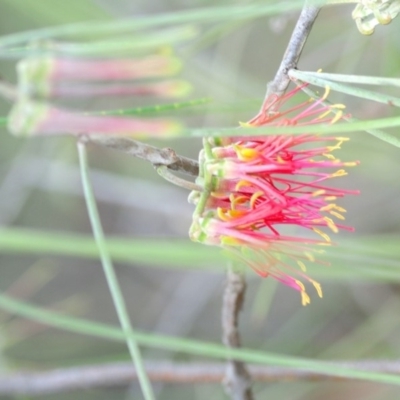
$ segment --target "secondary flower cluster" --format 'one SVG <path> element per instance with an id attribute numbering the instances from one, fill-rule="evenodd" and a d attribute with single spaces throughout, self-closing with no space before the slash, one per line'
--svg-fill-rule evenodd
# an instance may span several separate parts
<path id="1" fill-rule="evenodd" d="M 299 87 L 285 96 L 268 99 L 259 115 L 245 126 L 288 125 L 288 135 L 283 135 L 204 139 L 204 148 L 200 154 L 201 173 L 197 183 L 205 189 L 201 192 L 193 191 L 188 200 L 196 205 L 190 235 L 191 239 L 206 244 L 220 246 L 228 250 L 233 258 L 247 264 L 261 276 L 270 276 L 300 292 L 303 306 L 311 302 L 303 282 L 308 280 L 322 298 L 321 286 L 306 274 L 306 266 L 308 262 L 323 263 L 315 259 L 316 245 L 328 245 L 332 242 L 327 231 L 336 233 L 340 229 L 353 229 L 342 224 L 344 209 L 335 203 L 338 198 L 358 192 L 338 189 L 326 185 L 326 180 L 346 175 L 344 167 L 356 166 L 356 162 L 343 162 L 331 154 L 349 139 L 340 137 L 325 137 L 309 134 L 291 135 L 289 127 L 328 121 L 336 121 L 341 115 L 341 106 L 326 107 L 321 100 L 304 102 L 284 112 L 277 110 L 268 115 L 268 110 L 280 105 L 297 92 Z M 286 117 L 294 111 L 299 113 L 291 118 Z M 307 231 L 316 234 L 314 238 Z"/>
<path id="2" fill-rule="evenodd" d="M 359 0 L 357 5 L 352 13 L 352 17 L 355 21 L 360 32 L 365 35 L 371 35 L 374 31 L 375 26 L 382 24 L 388 24 L 397 16 L 400 11 L 400 0 Z"/>
<path id="3" fill-rule="evenodd" d="M 187 94 L 190 88 L 187 82 L 179 80 L 172 80 L 168 77 L 177 73 L 181 67 L 180 61 L 170 54 L 158 54 L 143 55 L 133 58 L 111 58 L 81 59 L 43 55 L 35 56 L 22 60 L 17 64 L 18 80 L 18 99 L 11 111 L 8 120 L 8 128 L 13 134 L 21 135 L 101 133 L 139 137 L 144 135 L 153 137 L 174 135 L 180 131 L 180 124 L 173 120 L 137 118 L 95 113 L 85 113 L 53 105 L 48 100 L 52 98 L 73 98 L 135 95 L 136 96 L 179 97 Z"/>

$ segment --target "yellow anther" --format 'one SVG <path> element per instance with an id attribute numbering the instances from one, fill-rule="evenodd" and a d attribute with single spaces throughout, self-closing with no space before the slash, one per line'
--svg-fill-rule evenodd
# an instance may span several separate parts
<path id="1" fill-rule="evenodd" d="M 257 150 L 250 148 L 244 148 L 240 146 L 236 145 L 237 146 L 234 146 L 236 153 L 239 159 L 239 160 L 244 161 L 251 160 L 259 156 L 259 152 Z"/>
<path id="2" fill-rule="evenodd" d="M 339 103 L 337 104 L 335 104 L 331 105 L 331 108 L 339 109 L 339 110 L 347 108 L 346 107 L 346 105 Z"/>
<path id="3" fill-rule="evenodd" d="M 322 195 L 326 193 L 326 191 L 322 189 L 321 189 L 319 190 L 318 190 L 314 192 L 313 192 L 311 196 L 314 197 L 316 197 Z"/>
<path id="4" fill-rule="evenodd" d="M 356 162 L 344 162 L 343 165 L 349 167 L 356 166 L 359 164 Z"/>
<path id="5" fill-rule="evenodd" d="M 306 272 L 306 266 L 302 261 L 298 260 L 297 259 L 297 263 L 303 272 Z"/>
<path id="6" fill-rule="evenodd" d="M 332 204 L 329 204 L 320 208 L 320 211 L 328 211 L 334 209 L 336 205 L 334 203 L 330 203 Z"/>
<path id="7" fill-rule="evenodd" d="M 217 210 L 217 214 L 220 219 L 224 221 L 229 221 L 230 219 L 226 214 L 227 210 L 220 207 L 218 207 Z"/>
<path id="8" fill-rule="evenodd" d="M 229 210 L 219 207 L 217 209 L 217 216 L 223 221 L 230 221 L 233 219 L 238 218 L 246 214 L 246 211 L 244 210 L 238 210 L 232 209 L 234 210 Z"/>
<path id="9" fill-rule="evenodd" d="M 342 118 L 343 114 L 343 113 L 340 109 L 336 114 L 334 118 L 330 121 L 330 124 L 334 124 L 335 123 Z"/>
<path id="10" fill-rule="evenodd" d="M 311 279 L 310 280 L 310 281 L 313 285 L 317 292 L 319 297 L 322 298 L 323 296 L 321 285 L 317 282 Z"/>
<path id="11" fill-rule="evenodd" d="M 239 120 L 239 123 L 240 127 L 248 128 L 252 128 L 255 127 L 251 124 L 247 122 L 240 122 Z"/>
<path id="12" fill-rule="evenodd" d="M 324 95 L 322 97 L 322 101 L 326 100 L 329 95 L 330 91 L 330 87 L 328 86 L 326 86 L 325 89 Z"/>
<path id="13" fill-rule="evenodd" d="M 324 153 L 323 156 L 331 160 L 336 160 L 335 156 L 331 154 L 327 153 Z"/>
<path id="14" fill-rule="evenodd" d="M 310 304 L 310 298 L 306 292 L 301 292 L 302 305 L 305 306 L 309 304 Z"/>
<path id="15" fill-rule="evenodd" d="M 306 294 L 305 288 L 303 283 L 297 280 L 295 280 L 296 283 L 300 289 L 300 292 L 302 301 L 302 305 L 305 306 L 308 304 L 310 304 L 310 298 L 307 293 Z"/>
<path id="16" fill-rule="evenodd" d="M 241 187 L 246 186 L 251 186 L 251 183 L 248 182 L 244 180 L 240 180 L 236 185 L 235 187 L 235 191 L 239 191 Z"/>
<path id="17" fill-rule="evenodd" d="M 226 198 L 226 193 L 216 192 L 211 192 L 211 196 L 214 198 L 218 198 L 223 199 L 221 198 Z"/>
<path id="18" fill-rule="evenodd" d="M 328 151 L 333 151 L 341 148 L 342 143 L 349 140 L 349 138 L 343 137 L 337 137 L 335 138 L 338 142 L 333 146 L 329 146 L 326 148 L 330 150 Z"/>
<path id="19" fill-rule="evenodd" d="M 312 253 L 310 252 L 306 252 L 308 251 L 304 252 L 304 254 L 307 258 L 309 261 L 314 262 L 315 260 L 315 259 Z"/>
<path id="20" fill-rule="evenodd" d="M 285 161 L 279 156 L 277 156 L 277 162 L 280 163 L 285 163 Z"/>
<path id="21" fill-rule="evenodd" d="M 264 192 L 262 191 L 258 191 L 256 192 L 251 196 L 250 203 L 251 208 L 253 209 L 255 204 L 256 200 L 264 194 Z"/>
<path id="22" fill-rule="evenodd" d="M 341 169 L 330 175 L 330 177 L 337 177 L 346 176 L 347 174 L 347 172 L 345 170 Z"/>
<path id="23" fill-rule="evenodd" d="M 235 246 L 242 245 L 242 242 L 239 240 L 235 238 L 227 236 L 223 236 L 222 238 L 221 236 L 221 244 L 224 245 L 231 246 Z"/>
<path id="24" fill-rule="evenodd" d="M 331 152 L 332 151 L 339 149 L 340 149 L 340 144 L 342 143 L 337 143 L 336 145 L 332 146 L 327 146 L 327 150 Z"/>
<path id="25" fill-rule="evenodd" d="M 300 281 L 296 279 L 295 278 L 295 283 L 297 284 L 300 289 L 301 292 L 305 292 L 305 288 L 304 284 Z"/>
<path id="26" fill-rule="evenodd" d="M 318 234 L 328 243 L 332 242 L 331 241 L 330 237 L 325 233 L 319 229 L 317 228 L 313 228 L 313 231 Z"/>
<path id="27" fill-rule="evenodd" d="M 232 193 L 231 195 L 234 199 L 234 205 L 241 204 L 243 204 L 247 202 L 248 200 L 249 199 L 245 196 L 237 196 L 236 199 Z M 235 207 L 231 207 L 232 209 Z M 232 200 L 231 201 L 232 203 Z"/>
<path id="28" fill-rule="evenodd" d="M 327 225 L 334 233 L 338 233 L 339 230 L 338 229 L 334 222 L 331 218 L 325 217 L 324 218 L 325 222 L 326 220 Z"/>
<path id="29" fill-rule="evenodd" d="M 320 211 L 327 211 L 336 216 L 337 212 L 341 212 L 345 213 L 346 211 L 344 208 L 340 207 L 333 203 L 332 203 L 320 208 Z M 339 219 L 344 219 L 344 217 L 339 214 L 340 215 Z M 337 210 L 335 211 L 330 211 L 332 210 Z M 334 213 L 336 214 L 333 214 Z"/>
<path id="30" fill-rule="evenodd" d="M 325 201 L 333 201 L 337 199 L 337 197 L 335 196 L 327 196 L 323 199 L 325 199 Z"/>
<path id="31" fill-rule="evenodd" d="M 238 218 L 246 214 L 248 212 L 244 210 L 240 210 L 232 209 L 234 210 L 230 210 L 226 213 L 233 219 Z"/>
<path id="32" fill-rule="evenodd" d="M 329 213 L 337 218 L 341 220 L 345 220 L 345 217 L 339 213 L 335 211 L 330 211 Z"/>
<path id="33" fill-rule="evenodd" d="M 331 110 L 328 110 L 318 116 L 318 119 L 322 119 L 324 118 L 331 113 Z"/>

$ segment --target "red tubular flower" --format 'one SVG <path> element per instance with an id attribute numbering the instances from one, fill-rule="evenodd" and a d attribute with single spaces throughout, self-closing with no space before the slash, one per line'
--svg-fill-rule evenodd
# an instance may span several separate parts
<path id="1" fill-rule="evenodd" d="M 84 133 L 103 134 L 125 136 L 133 136 L 137 138 L 150 136 L 153 137 L 172 137 L 179 133 L 182 127 L 179 123 L 173 120 L 161 119 L 145 119 L 129 117 L 93 115 L 86 115 L 66 109 L 52 106 L 48 103 L 26 99 L 22 99 L 15 104 L 8 118 L 8 128 L 13 134 L 26 136 L 43 135 L 78 134 Z"/>
<path id="2" fill-rule="evenodd" d="M 300 278 L 312 283 L 322 298 L 321 286 L 305 274 L 307 262 L 316 262 L 314 245 L 329 245 L 331 241 L 326 229 L 335 233 L 342 229 L 353 229 L 334 220 L 343 221 L 345 210 L 335 203 L 337 199 L 347 194 L 356 194 L 357 192 L 331 188 L 324 182 L 329 179 L 346 175 L 344 167 L 354 166 L 357 162 L 342 162 L 332 154 L 348 138 L 328 137 L 306 134 L 297 136 L 287 135 L 231 138 L 205 141 L 205 150 L 201 153 L 202 177 L 206 191 L 201 194 L 195 193 L 190 197 L 197 205 L 190 234 L 192 239 L 207 244 L 217 245 L 229 249 L 235 258 L 246 263 L 261 276 L 270 276 L 300 292 L 303 306 L 311 301 Z M 248 124 L 255 125 L 294 125 L 326 121 L 332 110 L 322 105 L 322 100 L 306 102 L 285 112 L 277 111 L 269 117 L 264 110 Z M 295 110 L 301 112 L 289 120 L 284 117 Z M 306 234 L 297 235 L 297 231 L 316 233 L 317 237 L 313 238 Z M 282 232 L 288 228 L 299 228 L 292 234 Z M 284 100 L 299 90 L 295 89 L 283 98 Z M 269 107 L 277 101 L 269 99 Z M 335 116 L 329 120 L 338 120 Z"/>
<path id="3" fill-rule="evenodd" d="M 47 56 L 25 59 L 19 62 L 17 67 L 19 76 L 30 81 L 42 80 L 51 81 L 72 81 L 83 80 L 87 81 L 98 80 L 127 80 L 159 77 L 163 77 L 176 74 L 181 68 L 181 62 L 178 58 L 171 56 L 152 55 L 140 58 L 80 60 Z"/>
<path id="4" fill-rule="evenodd" d="M 162 97 L 177 97 L 188 94 L 190 88 L 188 82 L 177 80 L 166 80 L 165 78 L 178 73 L 182 66 L 181 61 L 173 56 L 152 55 L 141 58 L 82 60 L 45 56 L 20 60 L 17 66 L 18 76 L 18 88 L 20 93 L 41 97 L 80 96 L 113 95 L 154 95 Z M 163 79 L 155 82 L 142 81 L 149 78 Z M 128 81 L 135 81 L 134 85 Z M 113 82 L 124 82 L 118 84 Z"/>

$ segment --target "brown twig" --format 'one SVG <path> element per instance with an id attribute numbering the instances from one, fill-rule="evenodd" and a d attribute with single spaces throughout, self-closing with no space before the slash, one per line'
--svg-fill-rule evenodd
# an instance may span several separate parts
<path id="1" fill-rule="evenodd" d="M 227 273 L 227 279 L 223 298 L 222 317 L 222 335 L 223 343 L 229 348 L 240 348 L 240 335 L 238 327 L 239 315 L 243 305 L 246 286 L 245 277 L 243 272 L 235 269 L 233 266 L 229 266 Z M 244 363 L 239 361 L 232 360 L 228 362 L 224 382 L 226 392 L 235 400 L 253 400 L 250 375 Z"/>
<path id="2" fill-rule="evenodd" d="M 290 69 L 296 68 L 299 59 L 303 48 L 320 8 L 315 6 L 309 5 L 306 1 L 295 27 L 279 68 L 274 78 L 267 86 L 267 92 L 260 113 L 264 113 L 264 103 L 268 100 L 271 95 L 281 96 L 284 92 L 289 84 L 290 80 L 288 73 Z M 227 276 L 227 284 L 225 289 L 222 314 L 223 314 L 223 342 L 228 347 L 236 348 L 240 347 L 240 342 L 238 326 L 238 317 L 243 301 L 246 287 L 244 275 L 230 269 Z M 251 390 L 250 376 L 244 363 L 230 360 L 224 381 L 226 390 L 234 400 L 250 400 L 253 398 Z M 268 111 L 274 111 L 271 107 Z"/>
<path id="3" fill-rule="evenodd" d="M 191 176 L 198 176 L 199 169 L 198 162 L 194 160 L 178 155 L 172 148 L 165 148 L 161 149 L 139 141 L 134 140 L 129 138 L 115 137 L 104 135 L 96 135 L 92 134 L 87 136 L 88 142 L 126 153 L 133 156 L 147 161 L 156 166 L 164 165 L 171 170 L 184 173 Z"/>
<path id="4" fill-rule="evenodd" d="M 4 375 L 0 375 L 0 396 L 42 396 L 46 394 L 66 392 L 75 390 L 103 388 L 129 385 L 133 381 L 137 380 L 137 373 L 131 363 L 112 363 L 99 365 L 67 368 L 41 372 L 21 372 Z M 219 383 L 223 380 L 226 366 L 222 363 L 181 363 L 159 362 L 146 362 L 146 370 L 150 379 L 158 382 L 181 383 L 191 384 L 196 383 Z M 281 382 L 343 380 L 347 379 L 317 373 L 281 367 L 259 366 L 249 366 L 249 370 L 253 380 L 261 382 Z M 372 372 L 388 373 L 400 375 L 400 360 L 364 360 L 362 361 L 341 361 L 331 362 L 332 366 L 347 367 Z"/>
<path id="5" fill-rule="evenodd" d="M 287 72 L 291 69 L 296 68 L 302 51 L 309 34 L 310 33 L 314 22 L 319 12 L 320 7 L 313 6 L 308 4 L 308 1 L 306 1 L 296 24 L 282 60 L 274 79 L 267 84 L 267 90 L 264 102 L 273 94 L 279 97 L 283 94 L 290 82 L 290 79 Z"/>

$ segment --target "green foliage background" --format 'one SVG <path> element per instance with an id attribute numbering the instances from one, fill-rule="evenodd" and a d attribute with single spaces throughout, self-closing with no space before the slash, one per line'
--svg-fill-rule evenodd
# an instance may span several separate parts
<path id="1" fill-rule="evenodd" d="M 327 254 L 333 266 L 309 271 L 323 285 L 324 297 L 321 301 L 314 295 L 310 306 L 302 308 L 296 292 L 248 273 L 249 287 L 241 325 L 244 346 L 261 354 L 275 353 L 275 362 L 290 363 L 285 356 L 297 356 L 303 359 L 323 360 L 398 359 L 400 351 L 399 240 L 400 215 L 398 208 L 400 191 L 398 165 L 400 149 L 363 132 L 353 132 L 341 152 L 341 159 L 361 161 L 338 185 L 361 190 L 361 196 L 344 199 L 349 224 L 356 228 L 356 234 L 341 233 L 334 238 L 339 245 Z M 177 345 L 170 347 L 159 335 L 141 351 L 145 359 L 209 360 L 211 356 L 220 357 L 215 347 L 203 348 L 196 342 L 192 351 L 185 347 L 188 339 L 218 343 L 220 339 L 220 314 L 224 275 L 224 261 L 215 249 L 193 244 L 186 239 L 192 210 L 186 200 L 187 192 L 168 185 L 155 175 L 153 168 L 142 161 L 105 149 L 89 147 L 90 172 L 111 255 L 116 264 L 119 278 L 134 328 L 140 331 L 177 337 Z M 81 187 L 75 142 L 73 138 L 38 138 L 26 140 L 13 137 L 1 126 L 0 167 L 0 291 L 29 303 L 100 324 L 119 326 L 93 240 Z M 273 78 L 298 15 L 298 11 L 287 11 L 285 2 L 270 2 L 282 7 L 282 13 L 241 18 L 228 17 L 236 7 L 254 4 L 260 8 L 269 2 L 150 1 L 62 0 L 3 0 L 0 15 L 0 31 L 2 35 L 50 26 L 86 21 L 119 21 L 129 16 L 143 22 L 145 16 L 213 6 L 197 26 L 198 38 L 178 50 L 185 62 L 184 76 L 195 85 L 193 99 L 207 97 L 213 100 L 201 106 L 175 109 L 170 112 L 194 128 L 232 127 L 256 114 L 264 95 L 266 82 Z M 130 359 L 124 343 L 71 332 L 74 322 L 66 322 L 67 330 L 52 328 L 15 315 L 24 312 L 43 322 L 36 309 L 28 309 L 0 298 L 2 328 L 0 332 L 0 360 L 3 373 L 23 368 L 44 369 Z M 387 26 L 379 26 L 371 38 L 360 35 L 350 17 L 352 6 L 324 7 L 316 22 L 299 64 L 299 69 L 398 78 L 400 70 L 399 19 Z M 350 382 L 290 382 L 254 385 L 256 398 L 313 399 L 361 398 L 371 400 L 395 398 L 398 387 L 381 383 L 355 380 Z M 348 112 L 359 119 L 374 119 L 399 116 L 397 108 L 332 92 L 331 101 L 346 103 Z M 158 399 L 181 399 L 224 398 L 221 385 L 156 385 Z M 141 397 L 139 386 L 134 384 L 129 388 L 42 397 L 48 399 L 124 399 Z M 199 138 L 153 143 L 171 147 L 181 154 L 196 158 L 200 145 Z M 138 106 L 125 100 L 115 104 L 105 99 L 79 101 L 79 107 L 96 110 Z M 0 74 L 4 79 L 15 82 L 15 60 L 2 60 Z M 398 87 L 378 87 L 374 89 L 396 97 Z M 7 114 L 11 104 L 1 101 L 1 116 Z M 398 127 L 387 131 L 396 138 Z M 101 326 L 92 325 L 93 332 L 101 332 Z"/>

